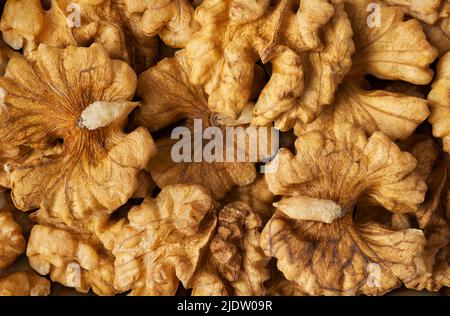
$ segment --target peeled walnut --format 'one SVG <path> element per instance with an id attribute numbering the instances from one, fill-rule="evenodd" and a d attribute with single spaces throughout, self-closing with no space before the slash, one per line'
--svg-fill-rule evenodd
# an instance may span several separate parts
<path id="1" fill-rule="evenodd" d="M 322 28 L 323 47 L 317 51 L 301 53 L 304 77 L 304 88 L 300 96 L 291 100 L 290 109 L 288 106 L 289 94 L 283 94 L 282 88 L 265 100 L 260 97 L 255 106 L 252 123 L 258 125 L 265 125 L 274 119 L 275 126 L 284 131 L 294 126 L 297 121 L 309 123 L 325 108 L 333 103 L 339 85 L 352 66 L 351 56 L 354 52 L 354 44 L 352 40 L 353 32 L 347 14 L 341 1 L 330 1 L 334 5 L 335 14 L 328 23 Z M 320 12 L 324 9 L 317 6 L 314 13 Z M 286 72 L 287 66 L 280 66 L 281 72 Z M 275 80 L 284 86 L 284 78 Z M 302 0 L 302 4 L 307 2 Z"/>
<path id="2" fill-rule="evenodd" d="M 227 126 L 237 126 L 243 129 L 248 126 L 250 114 L 235 120 L 218 116 L 209 109 L 207 103 L 207 97 L 201 86 L 191 84 L 186 73 L 185 55 L 184 51 L 179 51 L 174 58 L 167 58 L 140 75 L 138 82 L 138 94 L 142 99 L 142 106 L 135 112 L 134 123 L 147 128 L 151 131 L 158 131 L 184 120 L 184 124 L 177 128 L 187 129 L 189 135 L 185 135 L 185 129 L 182 134 L 174 135 L 175 127 L 171 128 L 172 135 L 164 136 L 156 142 L 158 150 L 155 156 L 150 160 L 148 168 L 156 184 L 162 188 L 168 185 L 183 183 L 193 183 L 202 185 L 208 188 L 216 199 L 220 199 L 234 186 L 241 186 L 251 184 L 256 176 L 255 166 L 247 157 L 249 145 L 248 134 L 244 134 L 246 138 L 241 145 L 227 144 Z M 207 131 L 213 129 L 209 139 L 223 138 L 220 142 L 223 148 L 215 148 L 208 151 L 203 138 Z M 241 161 L 237 159 L 240 152 L 246 155 Z M 179 147 L 187 141 L 188 150 Z M 232 161 L 227 157 L 230 149 L 234 152 L 230 155 Z M 196 142 L 195 137 L 199 137 L 198 133 L 203 140 Z M 221 134 L 215 133 L 217 128 Z M 174 153 L 182 158 L 174 157 Z M 204 151 L 210 154 L 204 156 Z"/>
<path id="3" fill-rule="evenodd" d="M 260 230 L 262 225 L 261 220 L 246 203 L 238 201 L 227 205 L 218 213 L 218 225 L 216 233 L 212 238 L 207 253 L 203 255 L 202 261 L 191 281 L 189 287 L 192 287 L 192 295 L 209 296 L 232 295 L 259 296 L 267 294 L 263 284 L 269 277 L 269 273 L 266 267 L 268 260 L 260 247 Z"/>
<path id="4" fill-rule="evenodd" d="M 406 140 L 401 141 L 397 143 L 400 148 L 404 151 L 408 151 L 413 155 L 417 162 L 417 165 L 415 171 L 421 176 L 424 181 L 427 181 L 433 169 L 433 166 L 438 159 L 439 159 L 440 151 L 441 150 L 435 140 L 431 135 L 421 134 L 414 134 Z"/>
<path id="5" fill-rule="evenodd" d="M 149 37 L 158 35 L 168 46 L 180 48 L 185 46 L 187 42 L 199 28 L 198 23 L 193 18 L 194 10 L 188 0 L 174 1 L 176 0 L 125 0 L 124 3 L 126 15 L 137 28 L 144 34 Z"/>
<path id="6" fill-rule="evenodd" d="M 364 129 L 368 135 L 379 130 L 393 140 L 408 138 L 414 131 L 429 115 L 429 111 L 426 100 L 401 93 L 395 93 L 382 90 L 372 90 L 363 77 L 371 75 L 384 80 L 400 80 L 417 85 L 425 85 L 431 81 L 433 73 L 429 66 L 438 55 L 438 51 L 428 43 L 419 22 L 413 19 L 405 21 L 403 10 L 399 7 L 393 7 L 381 6 L 380 11 L 381 20 L 379 27 L 370 27 L 367 22 L 367 15 L 366 8 L 373 1 L 369 0 L 344 0 L 346 12 L 349 16 L 354 34 L 355 52 L 352 58 L 352 68 L 339 88 L 333 106 L 326 107 L 318 119 L 308 126 L 301 122 L 297 122 L 296 133 L 300 134 L 307 131 L 325 128 L 330 124 L 339 124 L 343 122 L 349 122 Z"/>
<path id="7" fill-rule="evenodd" d="M 349 295 L 361 294 L 380 295 L 400 285 L 400 280 L 415 272 L 414 261 L 422 252 L 426 242 L 423 232 L 417 229 L 394 229 L 372 222 L 359 225 L 352 220 L 355 205 L 361 197 L 368 196 L 394 213 L 414 212 L 424 199 L 426 185 L 415 171 L 416 161 L 409 153 L 403 152 L 382 133 L 376 132 L 368 139 L 363 131 L 346 124 L 342 124 L 326 132 L 309 132 L 297 138 L 295 157 L 286 149 L 280 149 L 277 172 L 265 176 L 272 193 L 283 196 L 275 205 L 277 212 L 265 226 L 260 242 L 266 254 L 278 259 L 278 267 L 289 281 L 295 281 L 302 291 L 314 295 L 344 294 Z"/>
<path id="8" fill-rule="evenodd" d="M 438 49 L 441 55 L 443 55 L 450 50 L 450 0 L 442 0 L 437 22 L 432 25 L 426 23 L 422 23 L 423 28 L 431 44 Z"/>
<path id="9" fill-rule="evenodd" d="M 444 211 L 439 203 L 438 205 L 434 207 L 434 211 L 430 220 L 426 225 L 420 226 L 424 230 L 427 241 L 420 261 L 416 260 L 417 270 L 415 274 L 403 280 L 406 286 L 409 288 L 420 290 L 425 289 L 429 291 L 438 291 L 445 286 L 450 287 L 450 257 L 449 253 L 450 249 L 449 241 L 450 235 L 450 231 L 449 226 L 444 217 Z M 435 199 L 434 195 L 439 195 L 440 191 L 431 193 L 431 199 Z M 442 172 L 442 168 L 436 170 Z M 432 177 L 437 177 L 437 175 L 432 175 Z M 431 181 L 437 181 L 433 179 Z"/>
<path id="10" fill-rule="evenodd" d="M 140 104 L 131 101 L 136 87 L 136 75 L 125 62 L 110 59 L 105 49 L 96 44 L 88 48 L 71 47 L 60 49 L 40 46 L 36 54 L 36 61 L 28 62 L 22 58 L 14 58 L 10 60 L 4 77 L 0 78 L 0 87 L 5 95 L 0 117 L 0 137 L 4 143 L 17 146 L 24 145 L 41 150 L 47 150 L 47 154 L 32 156 L 20 163 L 12 162 L 6 165 L 11 182 L 13 201 L 20 210 L 40 209 L 34 216 L 36 220 L 55 223 L 65 223 L 72 226 L 94 215 L 108 214 L 126 202 L 133 194 L 137 187 L 137 174 L 147 163 L 156 148 L 147 129 L 139 128 L 126 135 L 122 130 L 129 112 Z"/>
<path id="11" fill-rule="evenodd" d="M 439 12 L 441 1 L 447 1 L 445 0 L 384 0 L 384 2 L 390 5 L 397 5 L 401 7 L 406 13 L 429 24 L 434 24 L 437 20 L 439 16 Z"/>
<path id="12" fill-rule="evenodd" d="M 7 197 L 5 197 L 6 193 L 0 191 L 0 269 L 4 268 L 8 266 L 20 255 L 25 252 L 26 242 L 23 236 L 21 227 L 14 219 L 12 212 L 9 211 L 7 205 L 8 204 Z"/>
<path id="13" fill-rule="evenodd" d="M 83 293 L 87 293 L 91 287 L 97 295 L 111 295 L 116 293 L 113 286 L 114 276 L 113 256 L 105 250 L 99 242 L 91 235 L 76 234 L 63 230 L 40 225 L 34 225 L 29 239 L 26 253 L 30 264 L 32 268 L 42 275 L 49 274 L 50 278 L 53 282 L 58 282 L 67 287 L 72 287 Z"/>
<path id="14" fill-rule="evenodd" d="M 11 183 L 8 171 L 4 167 L 6 163 L 16 161 L 23 161 L 24 158 L 28 157 L 32 150 L 23 146 L 22 147 L 8 144 L 1 144 L 0 151 L 0 188 L 11 188 Z"/>
<path id="15" fill-rule="evenodd" d="M 398 287 L 444 294 L 450 286 L 449 98 L 450 94 L 450 0 L 4 0 L 2 4 L 0 60 L 0 295 L 71 295 L 78 293 L 105 295 L 383 295 Z M 273 126 L 287 132 L 270 139 L 248 133 L 271 130 Z M 229 131 L 246 133 L 241 137 L 234 135 L 231 147 L 225 138 Z M 275 157 L 273 146 L 284 147 Z"/>
<path id="16" fill-rule="evenodd" d="M 416 172 L 427 182 L 428 190 L 426 196 L 425 201 L 418 206 L 418 210 L 413 214 L 389 214 L 384 213 L 383 220 L 387 225 L 396 229 L 406 229 L 414 227 L 416 221 L 418 227 L 423 230 L 426 240 L 426 244 L 422 253 L 414 261 L 415 271 L 402 280 L 406 287 L 411 289 L 433 291 L 439 291 L 442 287 L 450 285 L 450 259 L 448 256 L 450 228 L 446 220 L 445 207 L 445 189 L 448 179 L 448 164 L 443 160 L 438 160 L 440 154 L 436 149 L 436 145 L 426 138 L 416 136 L 406 142 L 413 142 L 409 144 L 402 143 L 402 147 L 408 148 L 417 160 Z M 368 207 L 366 211 L 372 213 L 372 220 L 380 220 L 379 214 L 384 210 L 376 209 Z"/>
<path id="17" fill-rule="evenodd" d="M 429 121 L 433 126 L 433 134 L 434 136 L 442 139 L 443 143 L 444 151 L 450 154 L 450 100 L 449 96 L 450 92 L 450 51 L 440 59 L 437 70 L 436 78 L 433 83 L 431 92 L 428 96 L 429 104 L 432 109 L 432 112 Z"/>
<path id="18" fill-rule="evenodd" d="M 6 267 L 12 263 L 18 256 L 25 252 L 26 242 L 22 234 L 22 230 L 19 224 L 16 223 L 13 216 L 10 212 L 4 212 L 0 211 L 0 268 Z"/>
<path id="19" fill-rule="evenodd" d="M 446 220 L 446 216 L 444 200 L 445 187 L 448 181 L 448 163 L 443 160 L 438 160 L 438 153 L 434 144 L 429 141 L 420 142 L 413 146 L 411 152 L 415 156 L 418 163 L 416 170 L 427 183 L 428 189 L 425 201 L 419 205 L 417 212 L 414 213 L 419 227 L 423 230 L 427 241 L 423 252 L 420 257 L 416 259 L 415 263 L 417 267 L 414 274 L 403 280 L 406 287 L 418 290 L 438 291 L 444 286 L 450 286 L 450 261 L 446 258 L 449 247 L 450 228 Z M 413 226 L 412 221 L 406 214 L 401 221 L 403 228 L 409 228 Z M 392 219 L 392 225 L 399 225 L 399 220 Z"/>
<path id="20" fill-rule="evenodd" d="M 273 209 L 272 205 L 274 198 L 273 194 L 269 189 L 266 182 L 264 175 L 258 175 L 255 181 L 248 185 L 235 188 L 225 196 L 225 201 L 230 203 L 233 201 L 242 201 L 249 205 L 253 212 L 259 215 L 262 220 L 264 225 L 268 221 L 273 214 Z"/>
<path id="21" fill-rule="evenodd" d="M 189 69 L 189 77 L 192 83 L 204 85 L 208 96 L 208 105 L 211 110 L 234 118 L 239 117 L 246 108 L 254 106 L 249 100 L 254 79 L 254 65 L 259 59 L 264 64 L 271 64 L 271 76 L 261 93 L 254 107 L 254 124 L 265 126 L 275 120 L 276 127 L 287 131 L 297 117 L 309 122 L 323 106 L 332 102 L 335 89 L 349 68 L 353 44 L 351 40 L 352 32 L 346 15 L 338 1 L 319 0 L 303 1 L 276 1 L 272 7 L 269 0 L 255 1 L 207 0 L 196 9 L 195 18 L 202 26 L 185 48 Z M 303 102 L 297 102 L 301 96 Z M 322 32 L 324 39 L 320 40 Z"/>
<path id="22" fill-rule="evenodd" d="M 12 145 L 1 144 L 0 149 L 0 187 L 6 188 L 10 187 L 9 179 L 6 172 L 3 167 L 4 163 L 5 163 L 9 160 L 18 159 L 25 154 L 22 149 Z M 10 49 L 0 38 L 0 75 L 3 76 L 5 72 L 7 64 L 11 58 L 19 56 L 19 54 Z M 3 104 L 4 100 L 4 93 L 0 93 L 0 104 Z"/>
<path id="23" fill-rule="evenodd" d="M 394 229 L 408 229 L 413 227 L 416 220 L 419 228 L 423 230 L 426 239 L 426 243 L 421 254 L 414 259 L 414 273 L 406 275 L 402 280 L 406 287 L 417 290 L 438 291 L 443 287 L 450 285 L 450 257 L 448 256 L 449 246 L 450 229 L 445 217 L 445 212 L 441 198 L 443 189 L 447 180 L 447 164 L 442 161 L 438 161 L 434 164 L 433 171 L 424 179 L 427 179 L 428 189 L 425 201 L 419 205 L 418 210 L 413 216 L 406 214 L 388 214 L 386 210 L 372 207 L 366 209 L 363 218 L 360 213 L 357 220 L 360 223 L 366 222 L 370 220 L 380 222 Z M 424 156 L 427 152 L 420 152 L 418 156 Z"/>
<path id="24" fill-rule="evenodd" d="M 16 272 L 6 276 L 0 277 L 0 296 L 47 296 L 50 292 L 50 282 L 46 279 L 37 275 L 36 273 L 32 272 Z"/>
<path id="25" fill-rule="evenodd" d="M 18 272 L 35 272 L 31 267 L 26 256 L 27 255 L 23 255 L 19 257 L 18 257 L 12 264 L 5 268 L 1 269 L 0 270 L 0 277 L 2 277 Z"/>
<path id="26" fill-rule="evenodd" d="M 32 58 L 34 53 L 40 44 L 62 48 L 69 46 L 88 46 L 94 42 L 103 45 L 112 58 L 122 59 L 132 65 L 140 72 L 149 66 L 156 52 L 156 40 L 143 34 L 132 25 L 124 16 L 124 4 L 120 1 L 101 0 L 97 1 L 89 1 L 77 0 L 73 1 L 61 0 L 54 0 L 50 2 L 50 8 L 46 11 L 39 0 L 8 0 L 3 11 L 0 27 L 5 40 L 14 50 L 23 49 L 25 56 Z"/>
<path id="27" fill-rule="evenodd" d="M 441 193 L 447 179 L 447 165 L 441 161 L 437 161 L 433 169 L 433 172 L 425 177 L 429 188 L 426 200 L 419 207 L 413 218 L 407 214 L 391 214 L 390 217 L 384 209 L 369 207 L 364 213 L 365 217 L 362 223 L 371 220 L 382 221 L 386 225 L 396 229 L 408 229 L 414 226 L 414 222 L 417 221 L 419 226 L 423 231 L 426 238 L 426 243 L 422 252 L 414 261 L 414 273 L 406 275 L 402 281 L 408 289 L 422 290 L 426 293 L 437 292 L 442 288 L 450 285 L 450 270 L 449 241 L 450 231 L 448 223 L 445 219 L 445 210 L 441 198 Z M 416 152 L 418 160 L 422 157 L 427 155 L 426 151 Z M 361 214 L 357 213 L 359 216 L 358 221 L 361 222 Z M 422 169 L 419 162 L 417 169 Z"/>
<path id="28" fill-rule="evenodd" d="M 165 187 L 155 199 L 145 199 L 142 204 L 131 209 L 126 219 L 122 219 L 100 234 L 102 240 L 107 249 L 110 249 L 115 257 L 114 266 L 114 286 L 117 291 L 123 292 L 131 289 L 130 295 L 175 295 L 180 281 L 186 289 L 202 257 L 204 249 L 208 244 L 215 227 L 216 220 L 214 212 L 215 204 L 205 188 L 195 185 L 175 185 Z"/>
<path id="29" fill-rule="evenodd" d="M 18 146 L 13 144 L 8 144 L 2 143 L 2 149 L 0 149 L 0 184 L 2 187 L 10 189 L 12 184 L 11 182 L 10 165 L 19 165 L 38 158 L 55 154 L 58 154 L 62 149 L 62 145 L 58 143 L 57 145 L 46 149 L 34 149 L 30 147 L 23 145 Z"/>

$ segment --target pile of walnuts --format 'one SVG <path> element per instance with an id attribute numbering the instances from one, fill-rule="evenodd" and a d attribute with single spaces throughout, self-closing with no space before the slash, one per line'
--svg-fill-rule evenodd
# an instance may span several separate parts
<path id="1" fill-rule="evenodd" d="M 100 295 L 383 295 L 397 288 L 449 294 L 450 281 L 450 181 L 449 172 L 450 134 L 450 0 L 47 0 L 2 0 L 0 59 L 0 260 L 0 295 L 78 295 L 85 292 Z M 179 126 L 193 131 L 199 119 L 205 128 L 275 128 L 281 131 L 279 153 L 269 162 L 237 161 L 175 161 L 171 155 L 176 141 L 170 133 Z M 263 163 L 271 172 L 261 173 Z"/>

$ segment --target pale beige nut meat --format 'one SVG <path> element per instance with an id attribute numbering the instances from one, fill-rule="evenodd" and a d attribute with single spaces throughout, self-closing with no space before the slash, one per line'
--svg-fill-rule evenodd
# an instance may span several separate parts
<path id="1" fill-rule="evenodd" d="M 147 128 L 151 131 L 159 131 L 170 126 L 169 135 L 165 136 L 156 141 L 158 150 L 155 156 L 150 159 L 148 169 L 157 185 L 162 188 L 168 185 L 183 183 L 193 183 L 202 185 L 208 188 L 216 199 L 220 199 L 234 186 L 241 186 L 251 184 L 257 175 L 254 163 L 258 159 L 259 151 L 258 142 L 254 147 L 249 141 L 249 134 L 243 133 L 244 139 L 233 134 L 248 127 L 250 114 L 235 120 L 217 115 L 210 110 L 207 104 L 207 97 L 202 87 L 191 83 L 186 73 L 185 52 L 180 50 L 174 58 L 166 58 L 153 67 L 141 74 L 138 80 L 138 94 L 142 99 L 142 106 L 136 110 L 134 117 L 134 123 Z M 212 131 L 210 138 L 213 145 L 218 138 L 219 146 L 207 146 L 207 139 L 198 141 L 208 131 Z M 267 140 L 267 148 L 264 152 L 270 153 L 270 139 Z M 253 162 L 250 158 L 251 150 L 255 153 Z M 183 134 L 177 134 L 179 129 L 183 129 Z M 226 141 L 230 135 L 233 142 Z M 255 135 L 259 135 L 255 128 Z M 185 120 L 183 124 L 178 122 Z M 230 132 L 226 130 L 230 126 Z"/>
<path id="2" fill-rule="evenodd" d="M 218 213 L 218 225 L 217 230 L 212 238 L 207 251 L 202 258 L 202 262 L 199 266 L 189 285 L 192 290 L 192 295 L 209 296 L 231 295 L 236 296 L 261 296 L 266 294 L 264 283 L 269 277 L 267 265 L 269 259 L 264 254 L 260 246 L 260 232 L 262 224 L 260 217 L 252 211 L 246 203 L 239 201 L 225 205 Z"/>
<path id="3" fill-rule="evenodd" d="M 30 63 L 23 58 L 11 58 L 4 77 L 0 78 L 0 87 L 5 91 L 4 106 L 0 112 L 0 137 L 4 143 L 17 146 L 24 145 L 45 151 L 43 155 L 31 156 L 24 161 L 7 165 L 15 205 L 23 211 L 40 208 L 34 215 L 35 219 L 53 223 L 64 223 L 68 225 L 75 225 L 95 214 L 100 215 L 111 213 L 130 198 L 138 187 L 137 175 L 146 165 L 155 148 L 149 132 L 141 127 L 127 134 L 122 131 L 129 112 L 139 104 L 131 101 L 136 88 L 136 75 L 125 62 L 110 59 L 106 50 L 96 43 L 88 48 L 70 47 L 63 49 L 41 46 L 36 53 L 36 61 Z"/>
<path id="4" fill-rule="evenodd" d="M 33 272 L 17 272 L 1 277 L 0 278 L 0 296 L 45 296 L 49 295 L 50 291 L 50 282 L 45 278 L 40 276 Z"/>
<path id="5" fill-rule="evenodd" d="M 437 137 L 442 139 L 444 150 L 448 153 L 450 153 L 450 97 L 449 99 L 450 91 L 450 51 L 440 59 L 435 80 L 432 85 L 432 89 L 428 96 L 429 104 L 432 110 L 429 121 L 433 126 L 433 136 Z"/>
<path id="6" fill-rule="evenodd" d="M 204 2 L 195 10 L 195 19 L 201 24 L 201 28 L 186 46 L 190 80 L 195 84 L 204 85 L 208 98 L 208 105 L 212 111 L 236 118 L 248 107 L 254 105 L 250 101 L 251 89 L 254 78 L 254 65 L 259 59 L 264 64 L 271 64 L 271 75 L 254 106 L 254 124 L 265 126 L 274 121 L 276 126 L 284 130 L 290 129 L 296 116 L 309 122 L 325 104 L 332 102 L 335 89 L 342 78 L 349 69 L 351 62 L 350 58 L 353 48 L 351 27 L 342 6 L 338 1 L 317 0 L 309 1 L 275 1 L 272 6 L 269 1 L 230 1 L 209 0 Z M 304 104 L 298 104 L 297 99 L 302 96 L 304 89 L 307 94 L 304 99 Z M 322 87 L 323 94 L 318 93 Z"/>
<path id="7" fill-rule="evenodd" d="M 112 295 L 116 293 L 113 285 L 114 279 L 114 258 L 93 236 L 73 233 L 60 229 L 39 225 L 34 225 L 29 239 L 26 253 L 31 267 L 41 275 L 48 275 L 53 282 L 57 282 L 67 287 L 71 287 L 81 292 L 86 293 L 91 289 L 98 295 Z"/>
<path id="8" fill-rule="evenodd" d="M 197 185 L 175 185 L 165 187 L 155 199 L 147 198 L 141 205 L 133 207 L 125 218 L 114 224 L 100 235 L 105 247 L 109 249 L 115 257 L 114 264 L 114 286 L 117 291 L 122 292 L 131 290 L 130 295 L 175 295 L 180 281 L 186 289 L 200 261 L 214 231 L 216 220 L 215 211 L 215 204 L 207 190 Z"/>
<path id="9" fill-rule="evenodd" d="M 365 8 L 373 1 L 369 0 L 345 0 L 345 9 L 349 16 L 354 34 L 355 52 L 352 58 L 352 68 L 344 79 L 337 92 L 333 106 L 326 107 L 317 120 L 307 126 L 299 121 L 296 127 L 297 135 L 309 130 L 321 129 L 331 123 L 349 122 L 363 128 L 369 136 L 376 131 L 380 131 L 393 140 L 408 138 L 420 124 L 429 116 L 430 112 L 425 99 L 403 93 L 393 92 L 371 88 L 364 76 L 370 75 L 383 80 L 398 80 L 417 85 L 426 85 L 433 79 L 433 71 L 428 67 L 438 55 L 437 50 L 431 46 L 428 42 L 419 22 L 414 19 L 406 20 L 402 9 L 396 6 L 392 7 L 382 6 L 380 10 L 380 26 L 371 28 L 367 23 L 368 13 Z"/>
<path id="10" fill-rule="evenodd" d="M 280 149 L 277 173 L 265 174 L 269 188 L 273 193 L 282 196 L 281 201 L 275 204 L 277 210 L 262 232 L 261 244 L 266 254 L 278 260 L 278 267 L 287 280 L 295 281 L 302 291 L 315 295 L 354 295 L 358 294 L 381 295 L 399 286 L 402 279 L 415 272 L 414 261 L 422 252 L 426 242 L 423 232 L 417 229 L 395 229 L 373 222 L 359 225 L 352 220 L 355 205 L 362 196 L 369 196 L 390 211 L 401 214 L 415 211 L 424 200 L 426 185 L 415 171 L 416 161 L 409 153 L 403 152 L 383 134 L 376 132 L 368 139 L 363 131 L 344 123 L 326 132 L 311 132 L 297 138 L 295 156 L 285 149 Z"/>

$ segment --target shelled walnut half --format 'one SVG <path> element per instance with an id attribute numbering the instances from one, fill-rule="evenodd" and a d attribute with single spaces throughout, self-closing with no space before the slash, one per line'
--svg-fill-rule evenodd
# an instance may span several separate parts
<path id="1" fill-rule="evenodd" d="M 0 26 L 4 40 L 15 50 L 22 49 L 25 57 L 32 59 L 40 44 L 61 48 L 72 46 L 86 47 L 94 43 L 102 44 L 112 58 L 120 59 L 128 63 L 137 71 L 142 71 L 151 64 L 156 54 L 157 41 L 155 37 L 147 36 L 140 31 L 138 27 L 124 16 L 125 10 L 125 5 L 123 1 L 110 0 L 90 1 L 76 0 L 72 1 L 62 0 L 8 0 L 3 10 Z"/>
<path id="2" fill-rule="evenodd" d="M 71 233 L 64 230 L 40 225 L 36 225 L 32 230 L 29 240 L 26 253 L 30 264 L 33 269 L 42 275 L 49 274 L 51 281 L 58 282 L 67 287 L 72 287 L 81 292 L 86 293 L 91 289 L 98 295 L 111 295 L 116 293 L 113 285 L 114 275 L 113 258 L 92 235 Z"/>
<path id="3" fill-rule="evenodd" d="M 163 131 L 167 128 L 174 127 L 169 131 L 170 135 L 164 134 L 156 141 L 157 151 L 155 156 L 151 158 L 147 168 L 158 186 L 162 188 L 168 185 L 187 183 L 194 183 L 207 187 L 215 199 L 220 199 L 235 186 L 242 186 L 251 184 L 256 176 L 255 163 L 259 155 L 271 152 L 271 133 L 259 133 L 258 129 L 253 130 L 261 143 L 251 143 L 250 135 L 248 131 L 251 111 L 234 120 L 228 117 L 219 115 L 210 110 L 207 103 L 207 96 L 202 86 L 192 84 L 188 78 L 185 51 L 176 52 L 175 58 L 166 58 L 140 75 L 138 81 L 138 94 L 142 99 L 142 106 L 135 111 L 133 122 L 138 126 L 146 127 L 153 132 Z M 251 146 L 257 151 L 254 160 L 250 159 L 252 154 L 250 150 Z M 211 139 L 214 146 L 207 145 L 207 138 Z M 266 146 L 262 145 L 263 137 L 266 137 Z"/>
<path id="4" fill-rule="evenodd" d="M 186 50 L 189 78 L 193 84 L 204 85 L 208 98 L 208 105 L 211 111 L 236 118 L 248 107 L 254 107 L 254 116 L 253 123 L 260 126 L 265 126 L 274 122 L 276 127 L 287 131 L 295 122 L 296 117 L 309 123 L 325 105 L 332 103 L 337 86 L 350 68 L 353 49 L 352 32 L 350 24 L 341 2 L 324 0 L 296 1 L 283 0 L 272 2 L 268 0 L 258 1 L 206 0 L 196 9 L 195 18 L 202 26 L 186 46 Z M 254 79 L 254 67 L 259 60 L 264 64 L 271 65 L 270 79 L 261 92 L 255 104 L 250 101 L 251 89 Z"/>
<path id="5" fill-rule="evenodd" d="M 208 296 L 215 295 L 260 296 L 267 294 L 264 283 L 269 277 L 267 266 L 268 260 L 260 246 L 260 232 L 262 224 L 260 217 L 252 211 L 246 203 L 239 201 L 226 205 L 218 214 L 218 227 L 212 238 L 207 251 L 203 256 L 202 261 L 191 281 L 189 287 L 192 287 L 192 295 Z"/>
<path id="6" fill-rule="evenodd" d="M 50 282 L 46 279 L 37 275 L 36 273 L 32 272 L 16 272 L 5 276 L 0 277 L 0 296 L 45 296 L 49 295 L 50 291 Z"/>
<path id="7" fill-rule="evenodd" d="M 189 0 L 124 0 L 125 13 L 130 20 L 140 32 L 150 37 L 158 34 L 162 40 L 169 46 L 180 48 L 185 46 L 188 41 L 199 28 L 198 23 L 193 19 L 194 9 Z"/>
<path id="8" fill-rule="evenodd" d="M 429 118 L 430 123 L 433 124 L 433 135 L 436 137 L 442 138 L 444 150 L 448 153 L 450 153 L 450 79 L 450 51 L 440 59 L 435 80 L 433 83 L 431 92 L 428 96 L 432 110 L 431 116 Z"/>
<path id="9" fill-rule="evenodd" d="M 113 224 L 106 230 L 100 233 L 100 238 L 114 256 L 114 288 L 120 292 L 131 290 L 130 295 L 175 295 L 180 282 L 186 288 L 193 275 L 214 230 L 216 221 L 214 212 L 216 205 L 207 190 L 197 185 L 175 185 L 165 187 L 155 199 L 149 198 L 145 199 L 142 204 L 134 207 L 129 211 L 127 217 Z"/>
<path id="10" fill-rule="evenodd" d="M 392 212 L 401 214 L 415 211 L 424 198 L 427 186 L 415 171 L 416 161 L 409 153 L 403 152 L 383 134 L 378 132 L 367 138 L 362 130 L 347 124 L 342 124 L 324 133 L 316 132 L 305 133 L 296 140 L 296 156 L 285 149 L 280 150 L 277 173 L 265 175 L 269 188 L 273 193 L 282 196 L 281 200 L 274 204 L 277 210 L 263 230 L 261 244 L 266 254 L 278 259 L 278 267 L 288 280 L 296 282 L 301 291 L 313 295 L 353 295 L 358 294 L 381 295 L 397 287 L 406 276 L 414 273 L 414 261 L 422 252 L 426 242 L 423 232 L 418 229 L 392 229 L 375 222 L 358 225 L 353 221 L 354 206 L 361 197 L 368 196 Z"/>
<path id="11" fill-rule="evenodd" d="M 128 200 L 137 188 L 137 176 L 139 171 L 144 168 L 155 149 L 152 138 L 146 129 L 140 127 L 128 134 L 122 131 L 129 112 L 140 104 L 132 101 L 136 86 L 136 74 L 125 62 L 111 59 L 102 45 L 94 44 L 87 48 L 70 47 L 62 49 L 40 46 L 36 53 L 36 60 L 31 62 L 21 57 L 14 57 L 9 62 L 4 76 L 0 78 L 0 88 L 4 95 L 0 116 L 0 137 L 5 145 L 24 146 L 43 151 L 41 155 L 33 155 L 23 161 L 12 161 L 5 164 L 11 183 L 13 201 L 17 207 L 25 211 L 40 207 L 39 211 L 32 216 L 43 222 L 65 223 L 70 226 L 80 225 L 91 216 L 110 213 Z"/>
<path id="12" fill-rule="evenodd" d="M 22 228 L 14 219 L 12 212 L 9 211 L 7 205 L 8 201 L 7 200 L 6 193 L 0 191 L 0 270 L 8 266 L 20 255 L 25 252 L 26 245 L 26 241 L 23 235 Z"/>
<path id="13" fill-rule="evenodd" d="M 419 97 L 372 87 L 366 77 L 370 75 L 380 80 L 403 81 L 417 86 L 429 84 L 434 76 L 430 65 L 438 55 L 437 50 L 428 42 L 419 22 L 413 19 L 407 19 L 402 8 L 397 6 L 391 7 L 385 5 L 380 7 L 380 23 L 378 27 L 371 27 L 367 22 L 367 14 L 366 9 L 372 1 L 368 0 L 344 0 L 346 11 L 349 17 L 354 35 L 355 52 L 352 58 L 352 67 L 337 90 L 334 103 L 323 110 L 315 121 L 309 124 L 300 121 L 296 122 L 296 134 L 299 135 L 307 131 L 326 129 L 332 124 L 339 124 L 348 122 L 365 130 L 369 136 L 376 131 L 382 132 L 393 140 L 408 138 L 420 124 L 426 120 L 430 113 L 426 100 Z"/>

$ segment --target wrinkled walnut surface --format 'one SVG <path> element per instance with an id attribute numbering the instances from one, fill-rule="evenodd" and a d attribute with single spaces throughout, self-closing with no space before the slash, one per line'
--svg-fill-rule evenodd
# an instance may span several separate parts
<path id="1" fill-rule="evenodd" d="M 449 295 L 450 278 L 450 0 L 0 0 L 0 295 L 40 296 L 51 295 L 89 296 L 93 295 L 286 296 L 327 295 Z"/>

